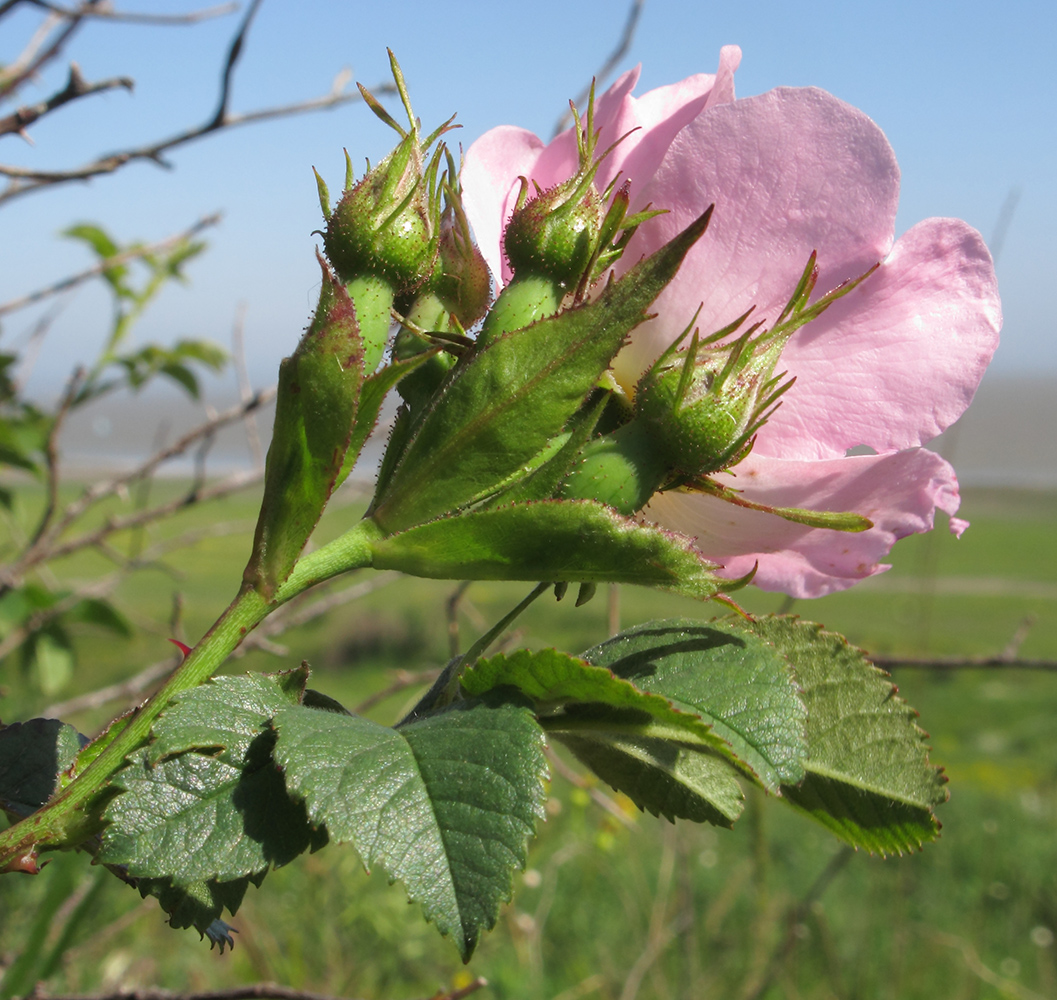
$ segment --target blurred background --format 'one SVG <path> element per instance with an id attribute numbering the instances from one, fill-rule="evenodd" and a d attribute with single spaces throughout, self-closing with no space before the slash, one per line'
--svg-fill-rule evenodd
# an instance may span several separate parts
<path id="1" fill-rule="evenodd" d="M 883 861 L 851 853 L 776 802 L 753 801 L 734 832 L 659 823 L 557 760 L 548 813 L 511 904 L 468 968 L 380 874 L 366 876 L 352 850 L 333 847 L 270 876 L 234 919 L 239 944 L 223 957 L 164 925 L 158 906 L 72 857 L 59 858 L 40 879 L 0 879 L 0 997 L 25 994 L 40 979 L 51 994 L 160 986 L 184 992 L 270 979 L 303 990 L 377 998 L 424 996 L 489 979 L 485 997 L 1057 997 L 1057 674 L 1057 350 L 1050 313 L 1057 206 L 1057 74 L 1052 56 L 1057 10 L 1040 2 L 870 5 L 587 0 L 516 5 L 408 0 L 396 10 L 346 2 L 265 0 L 251 25 L 233 78 L 229 110 L 233 115 L 319 98 L 355 79 L 374 90 L 388 80 L 387 45 L 396 52 L 427 130 L 457 112 L 464 146 L 495 124 L 519 124 L 549 138 L 567 107 L 613 54 L 633 14 L 629 41 L 603 82 L 641 62 L 640 91 L 715 68 L 721 44 L 740 44 L 739 97 L 786 85 L 823 87 L 869 114 L 890 137 L 903 171 L 897 235 L 926 216 L 959 216 L 981 230 L 995 257 L 1006 320 L 1002 343 L 972 407 L 934 446 L 957 467 L 971 529 L 959 542 L 940 529 L 896 546 L 892 570 L 848 592 L 809 603 L 758 593 L 745 599 L 750 611 L 792 611 L 840 631 L 891 669 L 902 694 L 919 710 L 953 788 L 942 839 L 917 857 Z M 258 502 L 252 483 L 271 420 L 265 405 L 138 477 L 149 455 L 273 382 L 279 360 L 293 349 L 318 295 L 319 208 L 312 166 L 338 191 L 347 148 L 358 169 L 389 151 L 393 134 L 358 101 L 224 130 L 109 174 L 0 199 L 0 350 L 20 404 L 17 426 L 30 465 L 0 475 L 5 560 L 23 555 L 49 503 L 68 511 L 90 482 L 108 483 L 98 503 L 54 542 L 78 546 L 29 568 L 27 586 L 0 598 L 0 718 L 55 715 L 91 733 L 170 668 L 167 635 L 199 636 L 237 587 Z M 46 99 L 65 86 L 72 59 L 88 81 L 129 75 L 136 83 L 71 102 L 18 134 L 0 134 L 0 164 L 33 171 L 70 169 L 114 151 L 147 145 L 212 118 L 227 51 L 247 8 L 199 19 L 201 5 L 181 0 L 114 0 L 118 12 L 186 16 L 176 24 L 90 16 L 56 58 L 26 80 L 13 107 Z M 279 670 L 308 658 L 322 690 L 389 723 L 441 662 L 461 629 L 463 645 L 520 599 L 518 587 L 477 584 L 457 595 L 449 584 L 384 579 L 373 589 L 353 581 L 326 608 L 307 606 L 231 668 Z M 51 463 L 33 412 L 53 412 L 77 363 L 92 366 L 124 315 L 124 352 L 186 340 L 216 342 L 245 361 L 211 374 L 189 353 L 169 360 L 200 378 L 197 398 L 163 373 L 135 392 L 125 379 L 75 409 L 54 441 L 61 460 Z M 142 309 L 99 277 L 25 307 L 4 306 L 95 264 L 103 232 L 119 247 L 164 240 L 219 212 L 198 235 L 209 247 L 179 266 L 186 281 L 160 280 Z M 580 608 L 537 606 L 523 621 L 519 642 L 584 650 L 620 623 L 701 613 L 701 607 L 627 587 Z M 0 65 L 12 65 L 48 15 L 48 3 L 0 3 Z M 320 529 L 331 538 L 361 512 L 370 459 Z M 100 227 L 72 240 L 60 234 L 78 222 Z"/>

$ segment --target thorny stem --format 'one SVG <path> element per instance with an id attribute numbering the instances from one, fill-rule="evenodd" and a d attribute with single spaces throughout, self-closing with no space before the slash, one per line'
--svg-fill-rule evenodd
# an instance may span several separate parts
<path id="1" fill-rule="evenodd" d="M 0 834 L 0 873 L 40 849 L 76 845 L 98 832 L 100 823 L 93 806 L 99 805 L 109 779 L 124 764 L 126 757 L 147 741 L 155 719 L 177 694 L 201 684 L 211 677 L 249 632 L 278 607 L 313 586 L 346 571 L 371 565 L 371 543 L 380 533 L 374 523 L 366 519 L 338 539 L 301 559 L 270 603 L 253 588 L 244 588 L 171 676 L 161 690 L 125 720 L 119 720 L 83 750 L 74 769 L 74 777 L 45 807 Z"/>

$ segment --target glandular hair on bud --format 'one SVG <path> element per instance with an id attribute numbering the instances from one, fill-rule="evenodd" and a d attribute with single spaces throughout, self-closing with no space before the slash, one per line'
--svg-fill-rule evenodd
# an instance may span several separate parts
<path id="1" fill-rule="evenodd" d="M 327 256 L 337 272 L 346 282 L 362 275 L 374 275 L 387 281 L 398 294 L 418 287 L 432 275 L 438 254 L 437 208 L 432 202 L 424 179 L 422 157 L 416 132 L 405 137 L 388 157 L 345 193 L 329 217 L 324 239 Z"/>

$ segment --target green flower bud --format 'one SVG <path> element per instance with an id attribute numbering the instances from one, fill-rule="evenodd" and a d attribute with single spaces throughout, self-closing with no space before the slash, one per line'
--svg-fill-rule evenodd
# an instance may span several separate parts
<path id="1" fill-rule="evenodd" d="M 730 343 L 722 343 L 739 329 L 753 311 L 749 310 L 731 324 L 701 341 L 696 331 L 687 349 L 678 347 L 694 326 L 694 321 L 641 379 L 636 392 L 636 419 L 643 421 L 672 471 L 687 480 L 698 479 L 727 469 L 741 461 L 750 451 L 755 433 L 766 423 L 795 379 L 783 380 L 785 373 L 773 374 L 785 345 L 794 332 L 813 320 L 873 273 L 877 265 L 810 303 L 819 272 L 813 251 L 794 291 L 772 327 L 753 336 L 764 324 L 759 321 Z"/>
<path id="2" fill-rule="evenodd" d="M 696 335 L 688 348 L 669 353 L 643 375 L 636 392 L 636 416 L 649 429 L 659 451 L 672 470 L 690 477 L 706 476 L 727 469 L 742 459 L 751 447 L 752 437 L 766 421 L 781 395 L 793 382 L 771 377 L 783 343 L 764 345 L 765 336 L 751 342 L 752 329 L 728 347 L 701 348 Z"/>
<path id="3" fill-rule="evenodd" d="M 545 190 L 536 187 L 535 197 L 527 198 L 529 182 L 524 176 L 515 209 L 504 232 L 504 251 L 516 280 L 534 276 L 547 277 L 564 290 L 580 294 L 619 258 L 638 225 L 660 212 L 647 209 L 629 217 L 627 213 L 630 199 L 628 182 L 615 192 L 616 178 L 602 194 L 595 188 L 594 181 L 599 166 L 615 145 L 596 157 L 595 150 L 598 136 L 593 123 L 594 91 L 592 85 L 586 121 L 582 124 L 575 107 L 571 105 L 575 120 L 579 163 L 577 171 L 569 180 Z"/>
<path id="4" fill-rule="evenodd" d="M 436 181 L 444 146 L 439 146 L 427 162 L 428 151 L 440 135 L 450 127 L 450 120 L 423 141 L 398 64 L 390 51 L 394 77 L 410 123 L 409 131 L 400 126 L 362 85 L 360 91 L 371 110 L 402 136 L 396 148 L 354 186 L 347 152 L 346 190 L 333 212 L 329 213 L 325 186 L 320 186 L 320 197 L 327 223 L 324 241 L 327 256 L 341 278 L 346 281 L 368 274 L 385 280 L 399 294 L 420 286 L 432 276 L 438 254 L 441 205 Z"/>
<path id="5" fill-rule="evenodd" d="M 491 301 L 491 274 L 483 256 L 470 237 L 468 224 L 461 225 L 449 218 L 442 225 L 439 246 L 439 264 L 434 284 L 436 295 L 464 329 L 469 328 L 484 316 Z"/>
<path id="6" fill-rule="evenodd" d="M 598 248 L 598 240 L 606 213 L 604 202 L 590 181 L 578 175 L 564 183 L 538 193 L 536 197 L 523 201 L 528 184 L 524 180 L 519 204 L 505 230 L 504 249 L 512 270 L 517 277 L 535 274 L 547 276 L 566 288 L 574 288 L 592 263 Z"/>

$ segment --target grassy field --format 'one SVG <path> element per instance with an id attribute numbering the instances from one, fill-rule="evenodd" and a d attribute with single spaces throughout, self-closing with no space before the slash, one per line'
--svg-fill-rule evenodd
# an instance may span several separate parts
<path id="1" fill-rule="evenodd" d="M 381 873 L 366 874 L 352 849 L 334 846 L 271 874 L 233 920 L 239 932 L 235 951 L 218 957 L 191 932 L 170 931 L 156 906 L 77 858 L 59 858 L 41 877 L 0 879 L 0 961 L 13 962 L 41 924 L 47 991 L 88 991 L 156 985 L 177 990 L 216 988 L 265 979 L 313 991 L 385 999 L 423 996 L 485 976 L 493 998 L 684 998 L 698 997 L 1027 998 L 1057 995 L 1057 673 L 1004 668 L 945 671 L 897 668 L 894 678 L 932 736 L 934 758 L 950 775 L 951 801 L 942 809 L 943 837 L 918 855 L 885 861 L 851 852 L 778 802 L 754 798 L 733 832 L 655 821 L 609 790 L 554 777 L 548 807 L 514 897 L 468 967 Z M 789 610 L 833 628 L 873 654 L 981 655 L 999 653 L 1029 619 L 1020 656 L 1057 659 L 1057 493 L 969 491 L 962 511 L 974 524 L 961 541 L 942 533 L 901 541 L 892 555 L 893 570 L 844 594 L 790 606 L 778 595 L 742 592 L 750 611 Z M 34 690 L 12 655 L 0 668 L 0 715 L 7 721 L 37 713 L 49 703 L 127 677 L 164 656 L 174 592 L 182 593 L 182 627 L 192 639 L 208 626 L 238 586 L 255 509 L 251 500 L 235 498 L 189 514 L 160 533 L 204 532 L 195 544 L 119 586 L 116 600 L 140 628 L 129 642 L 85 630 L 75 680 L 59 694 Z M 350 705 L 388 688 L 401 671 L 428 669 L 446 660 L 449 638 L 444 606 L 453 585 L 408 579 L 394 583 L 280 639 L 288 654 L 254 652 L 232 668 L 278 670 L 308 659 L 316 687 Z M 519 623 L 521 644 L 581 650 L 607 634 L 606 596 L 581 608 L 540 600 Z M 524 586 L 474 584 L 465 595 L 459 618 L 464 644 L 523 596 Z M 619 594 L 622 625 L 660 617 L 709 616 L 711 609 L 666 595 L 626 588 Z M 64 580 L 88 579 L 110 568 L 100 555 L 86 553 L 55 568 Z M 417 690 L 406 687 L 369 710 L 378 720 L 391 721 Z M 323 535 L 337 533 L 358 514 L 354 500 L 330 514 Z M 68 718 L 87 732 L 105 722 L 105 712 L 92 710 Z"/>

